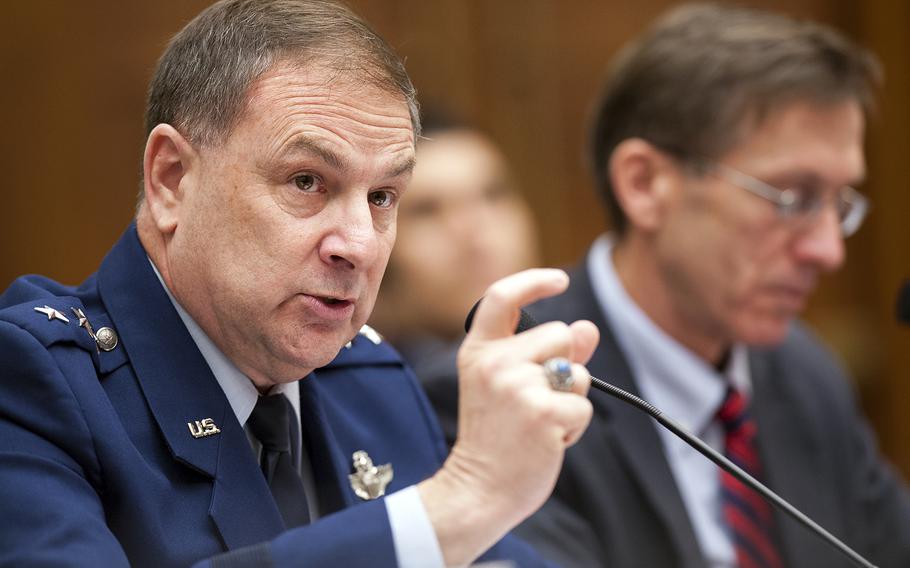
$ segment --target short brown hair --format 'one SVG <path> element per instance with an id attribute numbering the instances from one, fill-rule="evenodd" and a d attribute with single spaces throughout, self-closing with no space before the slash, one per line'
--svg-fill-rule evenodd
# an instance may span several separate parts
<path id="1" fill-rule="evenodd" d="M 207 8 L 182 29 L 170 42 L 160 59 L 149 88 L 146 112 L 146 134 L 161 122 L 172 125 L 195 144 L 208 145 L 221 141 L 230 133 L 245 105 L 248 88 L 254 81 L 279 61 L 291 60 L 299 64 L 317 62 L 338 73 L 351 73 L 391 93 L 400 94 L 408 104 L 415 136 L 421 131 L 415 90 L 399 58 L 388 44 L 377 35 L 368 24 L 343 5 L 329 0 L 222 0 Z"/>
<path id="2" fill-rule="evenodd" d="M 694 4 L 675 9 L 656 22 L 646 34 L 623 50 L 612 64 L 606 85 L 595 109 L 590 148 L 595 181 L 604 198 L 616 230 L 622 235 L 626 227 L 626 218 L 615 197 L 609 172 L 609 159 L 616 146 L 627 138 L 640 137 L 685 162 L 720 156 L 739 141 L 746 120 L 760 121 L 772 107 L 795 99 L 828 102 L 855 99 L 868 111 L 873 106 L 873 91 L 882 74 L 876 57 L 828 26 L 746 8 Z"/>

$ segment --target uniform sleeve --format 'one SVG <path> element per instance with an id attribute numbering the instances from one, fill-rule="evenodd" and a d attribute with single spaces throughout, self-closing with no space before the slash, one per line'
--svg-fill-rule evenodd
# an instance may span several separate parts
<path id="1" fill-rule="evenodd" d="M 42 344 L 31 335 L 15 325 L 0 321 L 0 566 L 47 565 L 128 566 L 127 558 L 119 543 L 107 526 L 101 497 L 96 489 L 100 476 L 91 437 L 78 405 L 56 361 Z M 60 346 L 63 357 L 79 357 L 80 348 Z"/>

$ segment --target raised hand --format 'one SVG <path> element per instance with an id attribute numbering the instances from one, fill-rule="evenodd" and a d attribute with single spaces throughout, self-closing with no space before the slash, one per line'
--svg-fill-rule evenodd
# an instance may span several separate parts
<path id="1" fill-rule="evenodd" d="M 550 322 L 514 336 L 521 306 L 565 291 L 569 279 L 563 271 L 551 269 L 532 269 L 512 275 L 491 285 L 475 315 L 473 324 L 459 352 L 459 423 L 457 440 L 443 468 L 419 489 L 448 564 L 467 564 L 543 504 L 555 484 L 566 448 L 577 441 L 591 420 L 592 408 L 586 396 L 591 381 L 583 365 L 590 358 L 600 336 L 592 322 L 581 321 L 570 324 Z M 553 390 L 541 364 L 556 356 L 572 361 L 573 384 L 570 391 Z"/>

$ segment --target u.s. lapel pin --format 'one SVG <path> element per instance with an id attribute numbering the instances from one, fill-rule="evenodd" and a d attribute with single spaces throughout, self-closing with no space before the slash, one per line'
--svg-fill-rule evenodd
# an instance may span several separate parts
<path id="1" fill-rule="evenodd" d="M 50 321 L 55 319 L 64 323 L 67 324 L 69 323 L 69 319 L 64 316 L 61 312 L 47 305 L 42 306 L 44 307 L 34 307 L 34 310 L 47 316 L 49 322 Z"/>
<path id="2" fill-rule="evenodd" d="M 371 500 L 384 496 L 386 487 L 393 480 L 393 469 L 391 463 L 378 466 L 374 466 L 371 457 L 364 451 L 360 450 L 353 453 L 352 457 L 354 473 L 348 475 L 351 486 L 357 496 L 364 500 Z"/>
<path id="3" fill-rule="evenodd" d="M 187 422 L 187 425 L 193 438 L 202 438 L 214 435 L 220 433 L 221 431 L 214 422 L 212 418 L 207 418 L 200 420 L 196 420 L 192 422 Z"/>

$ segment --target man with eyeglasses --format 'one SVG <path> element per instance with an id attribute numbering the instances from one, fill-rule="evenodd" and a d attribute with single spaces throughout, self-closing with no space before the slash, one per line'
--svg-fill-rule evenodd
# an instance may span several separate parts
<path id="1" fill-rule="evenodd" d="M 867 200 L 854 189 L 864 178 L 863 133 L 879 69 L 875 58 L 829 27 L 730 6 L 685 6 L 667 14 L 616 59 L 595 113 L 591 144 L 594 170 L 615 229 L 594 242 L 583 264 L 572 271 L 569 292 L 531 307 L 539 321 L 592 319 L 603 338 L 588 367 L 593 375 L 638 394 L 687 427 L 879 566 L 910 566 L 910 501 L 904 485 L 880 458 L 842 371 L 822 345 L 796 320 L 821 276 L 842 266 L 845 238 L 858 230 L 868 209 Z M 568 455 L 553 497 L 519 532 L 567 566 L 752 567 L 830 567 L 850 565 L 848 560 L 776 510 L 635 409 L 595 391 L 593 424 Z"/>

